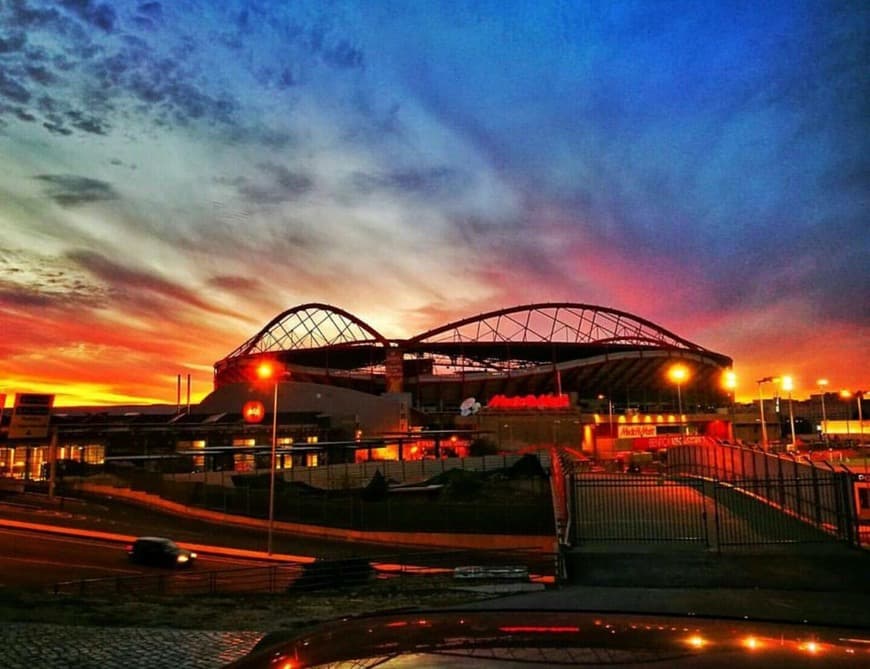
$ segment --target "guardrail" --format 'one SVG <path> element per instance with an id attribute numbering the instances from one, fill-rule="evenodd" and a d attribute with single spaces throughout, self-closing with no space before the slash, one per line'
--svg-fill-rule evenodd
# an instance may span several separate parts
<path id="1" fill-rule="evenodd" d="M 762 501 L 789 516 L 800 520 L 852 545 L 861 545 L 854 485 L 851 474 L 844 470 L 838 470 L 826 462 L 817 462 L 787 454 L 781 455 L 731 444 L 715 443 L 711 445 L 687 445 L 675 447 L 668 450 L 668 470 L 670 474 L 681 473 L 715 480 L 717 484 L 725 484 L 756 500 Z"/>

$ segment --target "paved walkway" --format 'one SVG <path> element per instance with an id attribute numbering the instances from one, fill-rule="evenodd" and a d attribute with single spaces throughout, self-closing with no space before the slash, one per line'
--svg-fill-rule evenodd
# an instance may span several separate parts
<path id="1" fill-rule="evenodd" d="M 106 628 L 66 626 L 32 623 L 13 623 L 0 626 L 1 665 L 6 669 L 122 669 L 217 669 L 247 654 L 264 634 L 252 631 L 234 632 L 132 628 Z"/>

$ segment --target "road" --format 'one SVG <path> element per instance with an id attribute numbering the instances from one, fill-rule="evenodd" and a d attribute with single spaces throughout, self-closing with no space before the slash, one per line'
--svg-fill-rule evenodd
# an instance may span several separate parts
<path id="1" fill-rule="evenodd" d="M 61 581 L 96 578 L 111 576 L 131 576 L 143 574 L 158 573 L 166 570 L 130 564 L 127 560 L 124 543 L 86 538 L 43 534 L 35 531 L 0 528 L 0 587 L 47 587 L 54 583 Z M 195 569 L 200 570 L 222 570 L 244 567 L 267 565 L 267 561 L 200 554 Z"/>
<path id="2" fill-rule="evenodd" d="M 257 551 L 265 551 L 267 543 L 266 531 L 211 523 L 142 508 L 114 499 L 81 499 L 73 498 L 59 499 L 50 505 L 45 495 L 25 494 L 0 499 L 0 518 L 100 531 L 133 536 L 152 535 L 169 537 L 181 543 L 208 544 Z M 403 552 L 415 552 L 381 545 L 343 542 L 275 532 L 273 544 L 275 553 L 326 558 L 330 558 Z"/>

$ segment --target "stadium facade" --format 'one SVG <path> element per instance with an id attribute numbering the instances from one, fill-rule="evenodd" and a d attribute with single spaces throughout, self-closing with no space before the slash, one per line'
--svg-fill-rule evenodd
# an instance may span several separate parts
<path id="1" fill-rule="evenodd" d="M 358 317 L 337 307 L 316 303 L 303 304 L 282 312 L 251 338 L 214 365 L 215 388 L 256 381 L 258 368 L 265 359 L 281 364 L 293 380 L 351 389 L 370 394 L 408 393 L 414 409 L 425 413 L 458 411 L 463 402 L 473 397 L 485 407 L 497 398 L 569 396 L 573 405 L 604 397 L 623 406 L 676 408 L 675 384 L 668 380 L 667 371 L 676 361 L 688 368 L 689 375 L 681 390 L 685 405 L 719 406 L 728 397 L 722 386 L 722 373 L 733 365 L 731 358 L 691 342 L 643 318 L 619 310 L 588 304 L 555 302 L 516 306 L 461 319 L 405 339 L 388 338 Z"/>

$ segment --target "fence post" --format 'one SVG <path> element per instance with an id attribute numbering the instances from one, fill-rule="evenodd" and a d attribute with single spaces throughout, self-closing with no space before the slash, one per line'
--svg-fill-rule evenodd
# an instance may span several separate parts
<path id="1" fill-rule="evenodd" d="M 810 465 L 814 495 L 814 507 L 816 522 L 820 527 L 822 523 L 821 503 L 817 469 L 809 458 L 806 458 Z"/>
<path id="2" fill-rule="evenodd" d="M 842 503 L 845 513 L 845 521 L 848 528 L 848 544 L 861 548 L 861 536 L 856 502 L 854 494 L 853 472 L 841 464 L 844 471 L 840 472 L 837 478 L 838 484 L 838 490 L 842 497 Z"/>
<path id="3" fill-rule="evenodd" d="M 794 484 L 795 502 L 797 514 L 802 518 L 804 517 L 803 496 L 801 493 L 801 477 L 798 471 L 798 463 L 797 458 L 792 455 L 791 457 L 792 467 L 794 474 Z"/>

